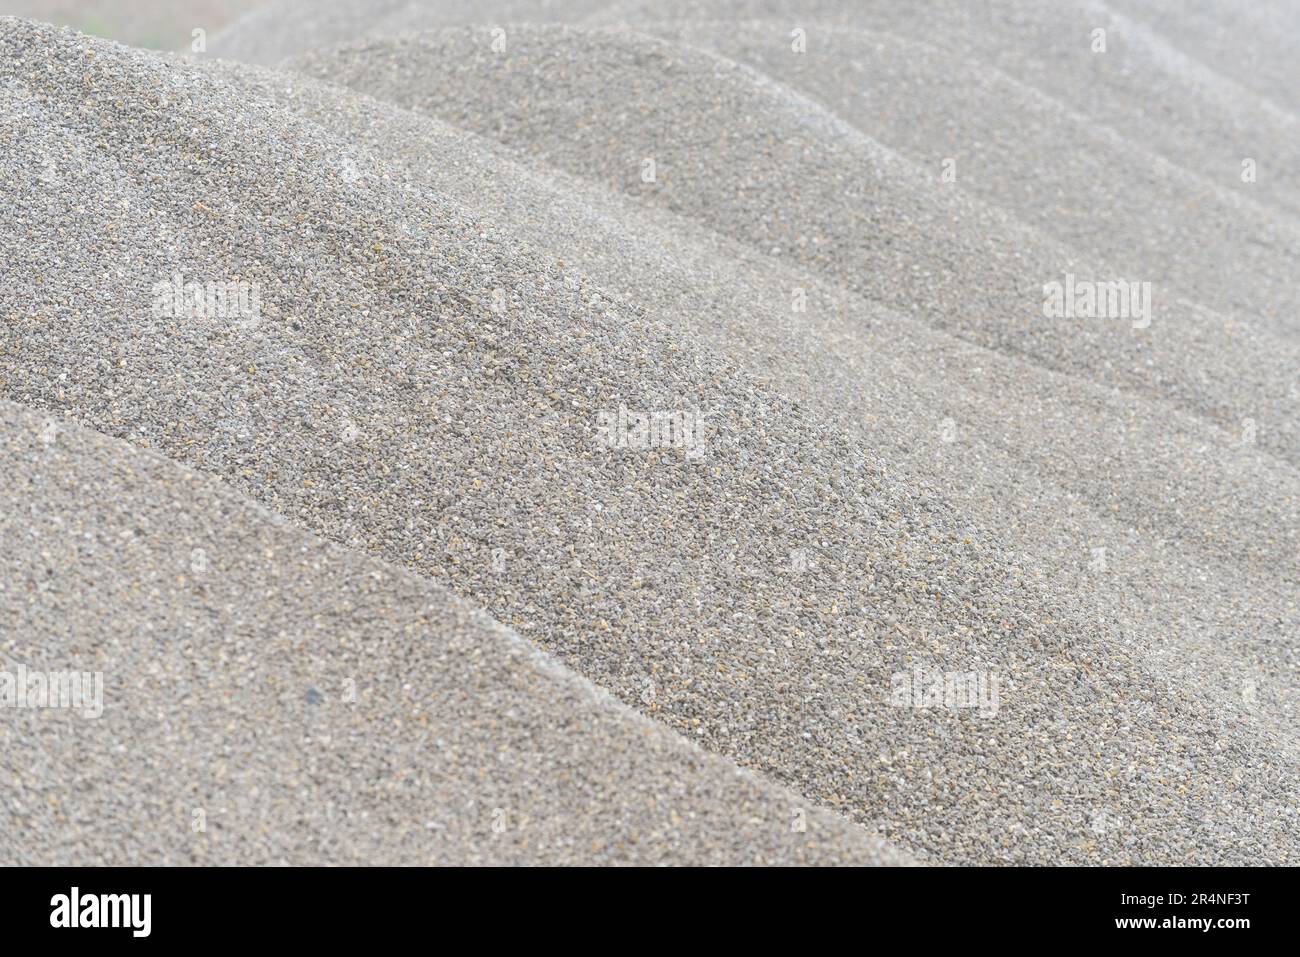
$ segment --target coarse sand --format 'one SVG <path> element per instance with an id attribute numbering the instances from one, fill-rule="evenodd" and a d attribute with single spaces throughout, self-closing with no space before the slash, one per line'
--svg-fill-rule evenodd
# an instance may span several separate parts
<path id="1" fill-rule="evenodd" d="M 0 20 L 0 440 L 8 481 L 0 490 L 0 666 L 104 672 L 104 717 L 0 708 L 5 773 L 19 785 L 0 805 L 3 863 L 617 863 L 1288 864 L 1297 851 L 1296 637 L 1300 630 L 1299 199 L 1287 47 L 1275 36 L 1260 45 L 1258 75 L 1220 68 L 1226 4 L 1206 3 L 1166 35 L 1167 3 L 1131 0 L 1105 8 L 1113 47 L 1093 55 L 1086 28 L 1102 4 L 924 4 L 776 3 L 419 3 L 370 4 L 271 2 L 213 40 L 212 56 L 161 55 L 14 18 Z M 1151 282 L 1151 319 L 1044 317 L 1044 285 L 1069 276 Z M 203 315 L 176 309 L 158 290 L 194 282 L 255 288 L 256 309 Z M 1259 190 L 1238 178 L 1242 141 L 1258 151 Z M 1272 1 L 1252 13 L 1257 23 L 1291 22 Z M 637 433 L 637 416 L 672 426 Z"/>

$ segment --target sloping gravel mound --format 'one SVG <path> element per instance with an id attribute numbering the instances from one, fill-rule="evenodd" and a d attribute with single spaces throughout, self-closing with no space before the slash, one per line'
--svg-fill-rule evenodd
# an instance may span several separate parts
<path id="1" fill-rule="evenodd" d="M 0 809 L 3 863 L 415 864 L 627 863 L 762 864 L 903 863 L 906 858 L 854 825 L 755 778 L 619 704 L 515 635 L 434 585 L 311 536 L 215 482 L 132 446 L 0 401 L 0 460 L 9 479 L 0 490 L 2 670 L 100 673 L 98 708 L 5 710 L 0 727 L 0 769 L 9 785 Z"/>
<path id="2" fill-rule="evenodd" d="M 1269 87 L 1277 102 L 1264 98 L 1176 46 L 1158 25 L 1099 0 L 921 0 L 906 4 L 883 0 L 841 3 L 836 0 L 811 0 L 793 6 L 785 0 L 722 0 L 702 15 L 700 5 L 689 0 L 618 0 L 584 22 L 622 25 L 673 19 L 784 19 L 794 27 L 818 23 L 889 32 L 940 46 L 954 56 L 995 68 L 1082 114 L 1099 127 L 1112 129 L 1128 140 L 1225 187 L 1243 191 L 1296 214 L 1300 209 L 1300 120 L 1294 86 Z M 1294 71 L 1293 33 L 1279 33 L 1276 44 L 1260 43 L 1249 29 L 1235 23 L 1226 41 L 1239 70 L 1258 59 L 1276 71 Z M 1243 158 L 1255 160 L 1259 177 L 1249 185 L 1241 179 Z M 1283 14 L 1294 25 L 1295 14 Z"/>
<path id="3" fill-rule="evenodd" d="M 916 167 L 805 98 L 750 70 L 695 50 L 626 31 L 596 31 L 559 27 L 514 27 L 506 51 L 496 52 L 489 29 L 459 29 L 360 43 L 304 56 L 293 67 L 487 136 L 513 148 L 529 163 L 544 163 L 618 189 L 771 254 L 988 348 L 1022 355 L 1055 371 L 1093 379 L 1133 393 L 1136 401 L 1163 399 L 1230 429 L 1249 419 L 1269 425 L 1256 431 L 1260 445 L 1294 464 L 1300 460 L 1300 427 L 1289 391 L 1300 352 L 1295 339 L 1257 321 L 1216 314 L 1157 285 L 1151 292 L 1150 320 L 1043 318 L 1044 284 L 1072 275 L 1092 281 L 1133 280 L 1118 264 L 1086 260 L 1077 251 L 941 182 L 941 170 Z"/>
<path id="4" fill-rule="evenodd" d="M 835 0 L 716 0 L 704 7 L 694 0 L 586 0 L 576 3 L 528 0 L 280 0 L 234 24 L 216 40 L 214 54 L 264 65 L 359 36 L 383 37 L 407 31 L 467 24 L 564 23 L 619 26 L 673 20 L 780 21 L 787 37 L 795 28 L 810 32 L 808 52 L 818 50 L 818 27 L 891 32 L 943 47 L 954 59 L 999 69 L 1087 118 L 1096 128 L 1114 131 L 1139 149 L 1152 151 L 1224 188 L 1272 202 L 1293 213 L 1300 212 L 1300 87 L 1293 44 L 1300 14 L 1280 1 L 1243 5 L 1227 0 L 1191 4 L 1169 0 L 927 0 L 904 4 L 886 0 L 846 3 Z M 1259 175 L 1250 185 L 1241 181 L 1242 160 L 1255 159 Z M 1105 30 L 1105 52 L 1094 52 L 1096 30 Z"/>
<path id="5" fill-rule="evenodd" d="M 1171 671 L 1214 694 L 1253 695 L 1252 711 L 1292 738 L 1297 727 L 1295 689 L 1278 669 L 1277 648 L 1297 628 L 1296 585 L 1288 566 L 1252 558 L 1253 546 L 1297 525 L 1292 503 L 1270 520 L 1258 504 L 1281 494 L 1297 500 L 1295 476 L 1238 441 L 1169 410 L 1136 416 L 1129 401 L 1093 384 L 1045 372 L 1015 358 L 980 349 L 701 228 L 690 221 L 554 171 L 530 169 L 438 121 L 301 78 L 288 87 L 280 74 L 231 66 L 223 76 L 401 164 L 407 173 L 549 253 L 627 301 L 641 303 L 692 341 L 708 344 L 849 433 L 888 463 L 889 474 L 993 528 L 1024 570 L 1056 591 L 1088 593 L 1098 611 L 1137 639 Z M 1248 530 L 1244 558 L 1221 532 L 1225 526 Z M 805 309 L 794 312 L 788 297 L 794 288 L 804 292 Z M 356 176 L 376 175 L 347 158 Z M 1181 526 L 1188 529 L 1174 545 L 1168 535 Z M 1098 423 L 1081 443 L 1082 423 Z M 1032 489 L 1032 494 L 1006 495 L 1007 489 Z"/>
<path id="6" fill-rule="evenodd" d="M 887 462 L 718 351 L 547 258 L 506 228 L 484 221 L 382 158 L 210 70 L 8 20 L 0 26 L 4 116 L 0 147 L 7 196 L 0 390 L 8 397 L 71 417 L 206 472 L 316 533 L 438 580 L 666 725 L 896 840 L 945 861 L 1284 862 L 1295 852 L 1295 765 L 1290 745 L 1246 705 L 1187 685 L 1078 593 L 1063 593 L 1020 574 L 1003 543 L 974 517 L 890 474 Z M 192 279 L 258 282 L 261 314 L 200 320 L 158 309 L 156 283 L 178 273 Z M 705 415 L 704 442 L 603 442 L 598 424 L 621 411 Z M 1001 680 L 1001 696 L 977 710 L 933 706 L 897 688 L 917 670 Z"/>
<path id="7" fill-rule="evenodd" d="M 784 21 L 736 22 L 649 24 L 644 29 L 682 44 L 700 47 L 752 68 L 801 93 L 919 166 L 938 170 L 950 159 L 961 188 L 1010 212 L 1020 220 L 1098 260 L 1113 263 L 1125 276 L 1143 276 L 1161 290 L 1249 320 L 1251 325 L 1294 338 L 1300 335 L 1300 305 L 1292 278 L 1300 264 L 1300 219 L 1170 163 L 981 62 L 957 58 L 933 46 L 884 33 L 811 25 L 812 43 L 803 55 L 792 54 L 788 26 Z"/>

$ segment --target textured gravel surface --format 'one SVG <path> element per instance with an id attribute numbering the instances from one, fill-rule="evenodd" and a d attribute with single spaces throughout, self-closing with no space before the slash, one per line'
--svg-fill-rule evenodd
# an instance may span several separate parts
<path id="1" fill-rule="evenodd" d="M 1015 167 L 944 185 L 924 157 L 943 133 L 900 114 L 880 121 L 841 78 L 766 64 L 765 25 L 644 25 L 644 32 L 509 26 L 499 53 L 490 27 L 363 42 L 298 58 L 279 73 L 234 64 L 172 60 L 9 20 L 0 27 L 4 228 L 0 233 L 0 395 L 157 452 L 209 477 L 246 518 L 229 533 L 333 542 L 330 584 L 305 572 L 296 598 L 257 605 L 266 622 L 290 622 L 313 588 L 341 594 L 375 568 L 402 594 L 385 605 L 413 615 L 398 584 L 433 597 L 443 585 L 496 619 L 456 640 L 501 647 L 513 631 L 665 726 L 662 749 L 620 764 L 609 828 L 589 803 L 566 812 L 510 777 L 518 808 L 537 828 L 608 834 L 606 859 L 633 859 L 623 835 L 642 829 L 640 771 L 683 761 L 704 777 L 699 831 L 637 851 L 641 860 L 898 860 L 868 829 L 920 859 L 959 863 L 1288 863 L 1296 853 L 1297 446 L 1292 215 L 1284 204 L 1213 184 L 1201 170 L 1178 170 L 1145 201 L 1172 217 L 1183 194 L 1268 247 L 1239 254 L 1237 286 L 1217 287 L 1202 268 L 1235 247 L 1209 223 L 1189 224 L 1200 260 L 1177 256 L 1180 232 L 1129 213 L 1122 243 L 1089 228 L 1079 204 L 1141 200 L 1134 183 L 1089 184 L 1126 152 L 1113 133 L 1096 132 L 1093 159 L 1051 171 L 1065 222 L 1015 192 Z M 1151 328 L 1041 319 L 1041 284 L 1068 271 L 1101 277 L 1150 268 L 1164 295 Z M 151 286 L 174 274 L 260 283 L 263 315 L 255 323 L 175 318 L 151 312 Z M 696 409 L 709 415 L 703 450 L 603 448 L 596 423 L 621 405 L 635 411 Z M 1001 699 L 994 713 L 896 706 L 890 687 L 914 668 L 996 676 Z M 973 65 L 952 110 L 1041 109 L 1033 128 L 1082 129 L 1003 64 Z M 550 839 L 483 848 L 469 811 L 439 860 L 582 859 L 584 851 Z M 898 70 L 872 64 L 891 100 L 904 101 L 908 62 L 940 63 L 894 22 L 840 33 L 843 60 L 878 26 Z M 378 828 L 338 839 L 339 857 L 408 860 Z M 393 5 L 385 30 L 468 18 L 451 4 Z M 726 759 L 765 775 L 747 803 L 718 797 Z M 836 814 L 793 834 L 787 789 Z M 990 129 L 985 171 L 1013 156 L 1014 120 Z M 294 858 L 287 835 L 242 842 L 244 859 Z M 494 796 L 453 774 L 451 806 L 495 809 Z M 328 4 L 301 31 L 323 42 L 338 39 Z M 287 816 L 278 764 L 256 792 Z M 607 699 L 599 707 L 611 727 L 647 728 Z M 170 860 L 196 853 L 184 833 L 159 839 Z M 1156 176 L 1167 159 L 1155 140 L 1134 154 Z M 381 634 L 373 640 L 419 658 L 422 643 Z M 322 654 L 289 674 L 340 671 Z M 484 748 L 492 729 L 469 722 L 463 732 Z M 485 669 L 482 694 L 498 693 L 501 670 Z M 965 141 L 980 121 L 963 115 L 954 135 Z M 37 609 L 23 630 L 38 632 L 52 616 Z M 376 99 L 289 73 L 298 68 Z M 743 817 L 755 838 L 722 833 Z M 657 158 L 655 182 L 641 180 L 644 158 Z M 257 34 L 293 5 L 270 7 Z M 521 725 L 542 723 L 531 697 Z"/>
<path id="2" fill-rule="evenodd" d="M 837 0 L 811 0 L 794 8 L 783 0 L 726 0 L 708 7 L 710 17 L 738 20 L 780 18 L 789 21 L 882 30 L 939 46 L 955 58 L 979 62 L 1002 71 L 1066 105 L 1100 127 L 1107 128 L 1216 183 L 1257 194 L 1292 212 L 1300 211 L 1300 87 L 1285 81 L 1267 87 L 1268 99 L 1230 78 L 1232 74 L 1259 63 L 1253 85 L 1266 75 L 1295 77 L 1294 38 L 1300 19 L 1294 5 L 1281 0 L 1257 5 L 1260 16 L 1283 26 L 1275 32 L 1251 30 L 1239 20 L 1242 5 L 1229 0 L 1180 5 L 1178 21 L 1186 21 L 1186 6 L 1201 6 L 1225 48 L 1207 62 L 1190 55 L 1163 33 L 1159 8 L 1169 4 L 1143 0 L 1105 2 L 1091 0 L 919 0 L 906 4 L 883 0 L 842 3 Z M 689 0 L 616 0 L 588 19 L 593 23 L 621 24 L 684 18 L 701 19 L 700 5 Z M 1240 180 L 1241 160 L 1255 158 L 1262 174 L 1249 188 Z M 1105 51 L 1095 50 L 1097 30 L 1105 30 Z"/>
<path id="3" fill-rule="evenodd" d="M 227 30 L 213 49 L 217 55 L 265 64 L 362 35 L 378 36 L 451 25 L 562 22 L 618 26 L 676 20 L 779 21 L 786 37 L 797 27 L 808 33 L 810 55 L 819 49 L 818 27 L 888 32 L 942 48 L 956 62 L 1000 70 L 1091 121 L 1223 187 L 1257 194 L 1294 212 L 1300 211 L 1300 74 L 1294 45 L 1300 14 L 1287 0 L 1272 0 L 1244 5 L 1234 0 L 1107 0 L 919 0 L 904 4 L 888 0 L 808 0 L 793 5 L 787 0 L 583 0 L 561 3 L 550 0 L 280 0 Z M 1240 181 L 1241 160 L 1255 158 L 1262 175 L 1248 188 Z M 1094 52 L 1093 30 L 1106 30 L 1106 51 Z M 836 72 L 845 77 L 853 67 L 843 62 Z"/>
<path id="4" fill-rule="evenodd" d="M 979 349 L 708 232 L 684 220 L 560 174 L 529 169 L 440 122 L 349 96 L 333 87 L 298 81 L 290 91 L 276 76 L 240 68 L 238 82 L 402 163 L 407 172 L 566 261 L 628 301 L 653 302 L 655 313 L 682 333 L 724 351 L 882 454 L 892 472 L 988 521 L 1013 547 L 1027 572 L 1065 590 L 1085 589 L 1099 597 L 1099 607 L 1172 662 L 1186 680 L 1198 678 L 1218 692 L 1253 681 L 1260 705 L 1288 735 L 1294 731 L 1294 687 L 1278 679 L 1276 635 L 1295 628 L 1294 586 L 1268 562 L 1243 562 L 1223 541 L 1223 526 L 1249 528 L 1260 542 L 1295 526 L 1293 505 L 1283 498 L 1273 525 L 1260 524 L 1259 504 L 1281 489 L 1295 501 L 1292 475 L 1204 425 L 1163 411 L 1155 423 L 1133 413 L 1131 401 L 1085 382 L 1043 372 L 1015 358 Z M 1180 520 L 1153 520 L 1151 502 L 1180 502 L 1195 527 L 1172 548 L 1166 537 Z M 1103 575 L 1086 568 L 1097 546 L 1107 546 L 1111 558 Z M 809 305 L 802 314 L 791 314 L 787 297 L 793 288 L 804 288 Z M 1036 403 L 1028 411 L 1004 400 L 1009 391 L 1027 393 L 1032 385 Z M 1228 462 L 1218 463 L 1206 450 L 1229 444 Z M 1033 496 L 1006 496 L 1005 488 L 1032 486 Z M 551 216 L 533 216 L 540 192 Z M 1121 506 L 1136 524 L 1115 521 Z M 1097 423 L 1080 443 L 1081 423 Z"/>
<path id="5" fill-rule="evenodd" d="M 988 223 L 996 214 L 908 182 L 909 169 L 886 187 L 832 196 L 851 181 L 852 155 L 832 163 L 833 149 L 812 149 L 804 113 L 797 116 L 774 94 L 768 97 L 737 70 L 635 35 L 516 28 L 513 59 L 493 64 L 489 34 L 454 31 L 409 41 L 372 43 L 305 61 L 303 67 L 337 77 L 390 100 L 409 101 L 459 124 L 477 127 L 571 172 L 582 171 L 765 251 L 783 255 L 867 296 L 876 295 L 966 339 L 1106 384 L 1129 386 L 1130 401 L 1161 400 L 1147 409 L 1163 436 L 1187 420 L 1162 406 L 1174 401 L 1212 422 L 1221 402 L 1264 417 L 1263 402 L 1275 409 L 1266 421 L 1286 434 L 1260 439 L 1261 445 L 1285 443 L 1289 455 L 1296 421 L 1284 414 L 1297 404 L 1278 387 L 1295 367 L 1289 336 L 1245 336 L 1231 350 L 1228 339 L 1245 325 L 1210 314 L 1167 310 L 1159 327 L 1135 331 L 1118 322 L 1054 322 L 1030 315 L 1041 308 L 1041 292 L 1029 293 L 1033 274 L 1051 278 L 1045 243 L 1003 219 L 1004 241 Z M 1279 462 L 1286 483 L 1262 482 L 1231 547 L 1294 572 L 1297 548 L 1293 470 Z M 1204 502 L 1231 489 L 1219 466 L 1179 468 L 1162 453 L 1128 462 L 1146 478 L 1122 476 L 1131 485 L 1185 486 L 1154 497 L 1160 502 Z M 618 136 L 586 114 L 598 83 L 623 75 L 629 90 L 651 90 L 655 64 L 666 64 L 674 94 L 634 94 L 640 109 L 615 114 Z M 704 152 L 692 145 L 692 133 L 669 120 L 670 106 L 685 100 L 714 111 L 705 125 L 719 132 L 719 142 Z M 1108 496 L 1114 449 L 1086 441 L 1096 460 L 1073 475 L 1080 494 Z M 657 151 L 664 182 L 640 184 L 636 156 Z M 1154 506 L 1166 535 L 1188 521 L 1179 510 Z M 718 106 L 719 77 L 727 77 L 743 107 Z M 926 228 L 926 224 L 962 223 L 947 239 Z M 1192 373 L 1212 363 L 1221 374 L 1206 382 Z M 1143 495 L 1132 507 L 1152 517 L 1153 506 Z M 528 78 L 550 70 L 560 79 L 542 84 Z M 1114 426 L 1114 414 L 1096 419 L 1102 430 Z M 497 96 L 507 107 L 488 109 L 487 102 Z M 1082 275 L 1096 272 L 1074 261 Z M 870 161 L 871 149 L 855 158 Z"/>
<path id="6" fill-rule="evenodd" d="M 1300 220 L 1236 189 L 1226 178 L 1211 180 L 1186 171 L 1046 95 L 976 60 L 957 58 L 934 46 L 882 32 L 815 26 L 807 55 L 791 56 L 786 22 L 721 22 L 648 25 L 644 29 L 747 65 L 806 96 L 921 167 L 939 171 L 950 157 L 962 189 L 1013 213 L 1017 218 L 1099 260 L 1114 264 L 1121 275 L 1146 278 L 1161 290 L 1277 330 L 1294 329 L 1298 307 L 1294 273 L 1300 254 Z"/>
<path id="7" fill-rule="evenodd" d="M 1269 423 L 1258 442 L 1293 464 L 1300 459 L 1300 423 L 1285 385 L 1294 382 L 1300 351 L 1292 335 L 1267 323 L 1216 314 L 1153 282 L 1151 325 L 1139 329 L 1122 320 L 1075 322 L 1043 320 L 1043 284 L 1071 273 L 1083 278 L 1136 278 L 1120 265 L 1088 261 L 1078 251 L 941 182 L 941 169 L 917 167 L 812 102 L 757 74 L 699 51 L 630 32 L 515 27 L 506 53 L 495 53 L 488 28 L 450 30 L 407 39 L 370 41 L 293 60 L 292 66 L 499 140 L 527 157 L 623 190 L 881 301 L 988 348 L 1020 354 L 1059 372 L 1104 379 L 1141 397 L 1163 399 L 1232 429 L 1248 417 Z M 645 158 L 656 161 L 655 183 L 641 181 Z M 681 103 L 690 102 L 694 123 L 680 123 Z"/>
<path id="8" fill-rule="evenodd" d="M 703 751 L 627 708 L 485 616 L 428 582 L 314 537 L 216 483 L 150 452 L 5 403 L 0 404 L 0 455 L 8 480 L 0 491 L 0 600 L 4 667 L 103 673 L 102 717 L 38 709 L 9 712 L 0 728 L 0 770 L 11 787 L 0 807 L 2 833 L 22 836 L 0 848 L 3 864 L 639 863 L 750 864 L 902 863 L 907 858 L 850 823 Z"/>

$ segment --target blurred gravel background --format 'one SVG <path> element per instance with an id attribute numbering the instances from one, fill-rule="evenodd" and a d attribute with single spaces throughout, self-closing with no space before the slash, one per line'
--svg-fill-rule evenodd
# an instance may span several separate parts
<path id="1" fill-rule="evenodd" d="M 244 13 L 263 4 L 266 0 L 188 0 L 184 3 L 173 0 L 3 0 L 0 4 L 0 15 L 8 15 L 73 27 L 82 32 L 146 48 L 168 50 L 188 46 L 194 28 L 206 29 L 209 40 L 220 29 Z"/>

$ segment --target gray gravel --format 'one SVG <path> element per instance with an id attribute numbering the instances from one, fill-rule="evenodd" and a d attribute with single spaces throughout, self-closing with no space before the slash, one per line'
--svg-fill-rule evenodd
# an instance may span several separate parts
<path id="1" fill-rule="evenodd" d="M 1001 71 L 1088 120 L 1096 130 L 1114 130 L 1126 140 L 1216 184 L 1300 213 L 1300 69 L 1294 43 L 1300 15 L 1288 0 L 1266 0 L 1244 6 L 1235 0 L 1024 0 L 918 0 L 903 5 L 892 0 L 714 0 L 706 5 L 692 0 L 438 0 L 278 0 L 222 33 L 212 51 L 220 56 L 268 65 L 334 43 L 452 25 L 569 22 L 592 26 L 646 24 L 675 20 L 772 21 L 812 31 L 809 54 L 818 51 L 817 28 L 875 31 L 892 33 L 944 49 L 956 63 Z M 1239 179 L 1241 159 L 1255 157 L 1262 175 L 1248 188 Z M 1106 29 L 1106 53 L 1093 53 L 1092 31 Z M 959 64 L 943 97 L 957 93 Z M 852 65 L 834 71 L 845 79 Z"/>
<path id="2" fill-rule="evenodd" d="M 852 824 L 701 749 L 625 707 L 487 617 L 429 582 L 308 534 L 222 485 L 139 448 L 0 401 L 0 458 L 8 478 L 0 492 L 0 669 L 103 672 L 102 716 L 94 718 L 68 710 L 6 709 L 0 716 L 0 769 L 8 786 L 0 807 L 0 863 L 11 864 L 838 864 L 905 863 L 908 858 Z"/>
<path id="3" fill-rule="evenodd" d="M 811 45 L 805 56 L 790 53 L 787 22 L 776 21 L 648 24 L 643 29 L 679 43 L 705 49 L 752 68 L 811 98 L 859 131 L 907 157 L 918 168 L 939 171 L 945 158 L 954 159 L 960 188 L 1013 214 L 1016 218 L 1102 262 L 1113 264 L 1119 275 L 1147 278 L 1166 296 L 1173 294 L 1246 321 L 1244 325 L 1295 338 L 1300 303 L 1294 275 L 1300 264 L 1300 218 L 1257 199 L 1223 177 L 1213 180 L 1198 176 L 1036 90 L 979 61 L 954 57 L 938 47 L 886 33 L 810 23 Z"/>
<path id="4" fill-rule="evenodd" d="M 1300 353 L 1287 336 L 1245 332 L 1248 324 L 1183 303 L 1165 303 L 1148 330 L 1134 330 L 1121 321 L 1043 320 L 1041 284 L 1069 270 L 1083 275 L 1124 275 L 1093 266 L 998 213 L 948 189 L 946 196 L 869 140 L 831 137 L 835 118 L 811 106 L 799 113 L 779 90 L 766 88 L 741 70 L 693 52 L 634 34 L 523 27 L 512 29 L 512 54 L 494 54 L 488 31 L 452 31 L 396 41 L 374 41 L 305 58 L 297 66 L 500 139 L 520 153 L 626 192 L 902 310 L 987 349 L 1024 357 L 1049 369 L 1126 391 L 1163 433 L 1190 420 L 1169 410 L 1170 403 L 1199 419 L 1224 424 L 1224 441 L 1247 418 L 1268 426 L 1257 430 L 1260 448 L 1275 449 L 1288 461 L 1297 454 L 1295 400 L 1282 390 L 1300 361 Z M 1176 469 L 1156 439 L 1149 458 L 1128 457 L 1126 483 L 1185 487 L 1130 506 L 1130 521 L 1155 508 L 1166 535 L 1188 521 L 1183 507 L 1163 508 L 1163 503 L 1240 500 L 1218 465 Z M 1296 570 L 1295 472 L 1279 462 L 1286 483 L 1262 482 L 1233 550 Z M 1070 466 L 1078 494 L 1108 497 L 1116 450 L 1090 439 L 1079 443 L 1091 463 Z M 596 123 L 591 104 L 615 86 L 629 91 L 636 108 L 613 113 Z M 672 119 L 685 99 L 719 139 L 702 150 L 692 129 Z M 854 172 L 873 165 L 898 167 L 891 179 L 866 184 Z M 649 185 L 640 182 L 640 156 L 658 156 L 661 180 Z M 673 96 L 654 91 L 661 67 L 673 79 Z M 1113 414 L 1095 419 L 1101 430 L 1112 427 Z M 832 143 L 811 147 L 818 136 L 829 136 Z"/>
<path id="5" fill-rule="evenodd" d="M 1 254 L 0 394 L 165 454 L 338 545 L 443 584 L 667 727 L 930 860 L 964 863 L 1287 862 L 1296 852 L 1294 702 L 1296 479 L 1288 438 L 1266 428 L 1254 448 L 1227 427 L 1237 409 L 1279 389 L 1290 354 L 1286 329 L 1239 342 L 1212 330 L 1231 320 L 1188 305 L 1205 324 L 1156 339 L 1158 374 L 1109 369 L 1127 349 L 1094 329 L 1034 335 L 998 316 L 999 298 L 979 283 L 1029 289 L 1059 245 L 967 195 L 918 187 L 913 166 L 767 78 L 643 35 L 510 30 L 510 65 L 480 91 L 488 64 L 472 47 L 490 32 L 444 34 L 313 57 L 311 68 L 500 138 L 500 148 L 448 125 L 286 75 L 174 61 L 5 20 L 0 155 L 8 202 Z M 149 286 L 174 272 L 261 282 L 264 320 L 251 329 L 152 316 Z M 713 413 L 703 461 L 672 451 L 607 450 L 595 440 L 596 414 L 621 404 L 644 410 L 696 407 Z M 916 667 L 999 676 L 1002 704 L 995 715 L 890 706 L 891 679 Z M 668 146 L 658 192 L 616 167 L 649 141 Z M 825 192 L 828 179 L 866 157 L 888 175 L 866 194 Z M 655 97 L 618 104 L 622 83 L 657 83 Z M 1233 390 L 1203 379 L 1206 370 L 1251 371 Z M 434 68 L 427 53 L 455 43 L 465 62 Z M 796 283 L 813 305 L 793 322 L 787 308 Z M 652 106 L 667 99 L 686 121 L 676 130 Z M 798 247 L 807 225 L 827 230 L 823 244 Z M 1101 568 L 1084 565 L 1099 541 L 1108 548 Z M 954 234 L 907 235 L 939 221 Z M 947 302 L 966 283 L 966 313 Z M 855 278 L 864 256 L 880 274 Z"/>
<path id="6" fill-rule="evenodd" d="M 977 348 L 687 222 L 562 173 L 529 168 L 440 122 L 350 96 L 334 87 L 299 80 L 289 92 L 276 74 L 231 68 L 231 79 L 399 162 L 408 173 L 561 259 L 626 300 L 654 303 L 655 314 L 684 334 L 732 356 L 884 457 L 891 472 L 989 523 L 1014 551 L 1024 571 L 1062 590 L 1087 589 L 1099 606 L 1181 674 L 1215 693 L 1253 680 L 1261 709 L 1285 735 L 1295 730 L 1295 687 L 1277 679 L 1277 636 L 1295 628 L 1294 587 L 1272 562 L 1253 559 L 1254 545 L 1294 526 L 1295 481 L 1288 470 L 1238 446 L 1234 438 L 1166 409 L 1155 415 L 1134 416 L 1131 400 L 1083 381 L 1046 373 L 1010 356 Z M 1112 556 L 1103 575 L 1085 568 L 1099 545 Z M 787 297 L 795 287 L 805 288 L 809 308 L 792 315 Z M 1006 402 L 1006 395 L 1035 390 L 1032 408 Z M 1153 515 L 1153 502 L 1183 503 L 1172 515 Z M 1224 528 L 1247 530 L 1240 550 L 1225 538 Z M 1029 484 L 1034 495 L 1007 496 L 1003 490 Z M 534 216 L 540 193 L 551 216 Z M 1166 537 L 1181 527 L 1188 532 L 1173 546 Z M 1272 499 L 1280 509 L 1270 518 L 1262 503 Z M 943 441 L 946 420 L 953 424 L 952 441 Z"/>
<path id="7" fill-rule="evenodd" d="M 884 31 L 941 47 L 955 58 L 997 69 L 1048 96 L 1092 122 L 1215 183 L 1259 197 L 1293 213 L 1300 210 L 1300 87 L 1283 79 L 1258 93 L 1263 77 L 1295 77 L 1297 13 L 1293 4 L 1278 0 L 1257 5 L 1256 18 L 1287 25 L 1276 32 L 1254 29 L 1240 19 L 1242 5 L 1229 0 L 1179 5 L 1177 20 L 1189 23 L 1188 6 L 1202 7 L 1211 24 L 1182 34 L 1217 35 L 1220 48 L 1212 60 L 1199 60 L 1165 34 L 1157 0 L 979 0 L 918 0 L 903 5 L 892 0 L 810 0 L 793 5 L 786 0 L 721 0 L 704 14 L 693 0 L 616 0 L 585 22 L 616 25 L 677 19 L 772 19 Z M 1243 157 L 1256 158 L 1261 176 L 1246 187 L 1239 177 Z M 1093 52 L 1093 30 L 1105 29 L 1106 51 Z M 1243 85 L 1230 77 L 1241 72 L 1256 72 L 1251 84 Z M 1206 46 L 1193 40 L 1192 51 L 1207 57 Z"/>

